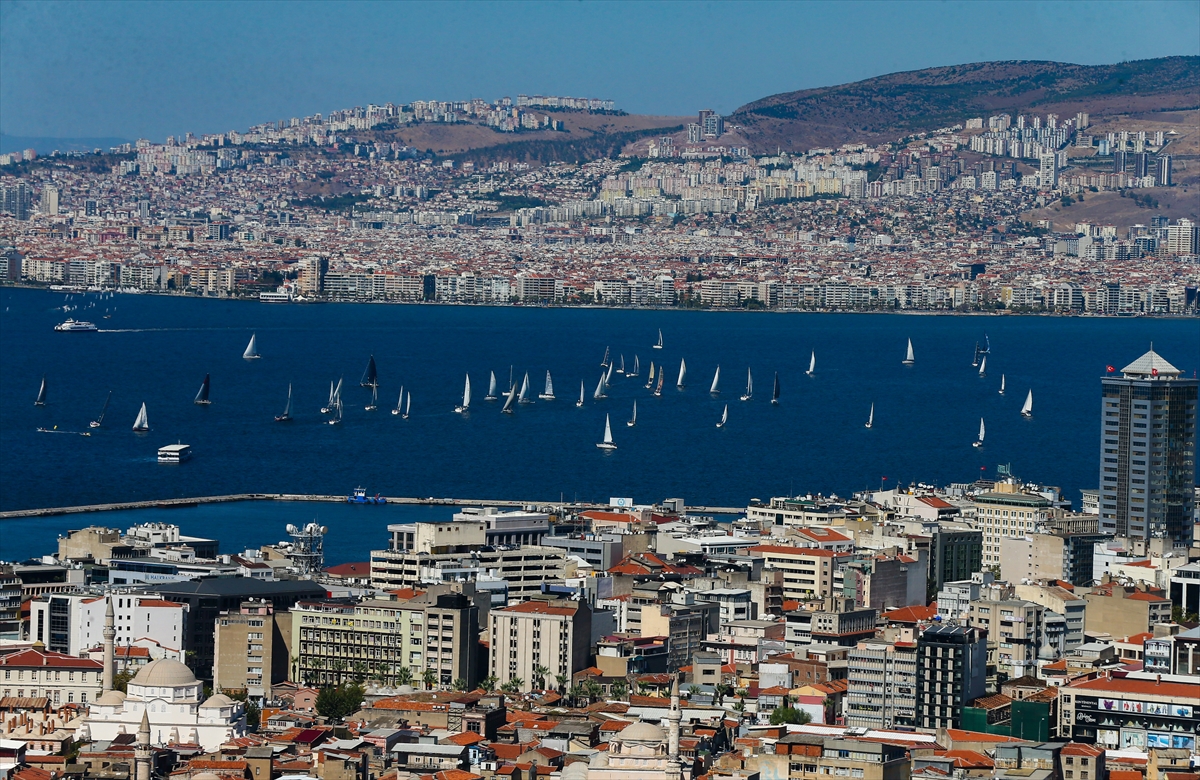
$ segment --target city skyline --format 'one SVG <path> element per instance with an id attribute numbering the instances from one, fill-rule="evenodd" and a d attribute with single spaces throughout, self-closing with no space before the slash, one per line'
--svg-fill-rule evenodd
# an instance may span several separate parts
<path id="1" fill-rule="evenodd" d="M 172 134 L 221 132 L 286 116 L 325 112 L 348 104 L 496 98 L 520 92 L 603 97 L 630 113 L 684 115 L 703 104 L 725 114 L 748 102 L 779 92 L 850 82 L 891 72 L 990 60 L 1046 60 L 1091 64 L 1200 53 L 1200 12 L 1190 3 L 1040 3 L 1015 16 L 1005 4 L 822 4 L 686 5 L 665 4 L 556 6 L 533 3 L 473 6 L 468 18 L 437 5 L 301 5 L 281 16 L 275 6 L 247 4 L 5 4 L 0 17 L 0 64 L 7 76 L 0 84 L 1 130 L 15 136 L 162 138 Z M 724 69 L 707 54 L 791 25 L 800 44 L 776 47 L 774 56 Z M 895 47 L 895 39 L 900 36 L 936 36 L 938 47 Z M 847 41 L 857 46 L 856 57 L 842 57 Z M 577 29 L 607 31 L 580 40 Z M 994 34 L 982 42 L 973 31 L 986 28 Z M 363 30 L 383 31 L 368 40 Z"/>

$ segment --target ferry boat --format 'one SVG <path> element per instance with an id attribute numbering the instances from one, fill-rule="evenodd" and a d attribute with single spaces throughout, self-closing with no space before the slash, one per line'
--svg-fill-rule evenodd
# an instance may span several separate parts
<path id="1" fill-rule="evenodd" d="M 95 332 L 98 330 L 97 326 L 93 323 L 85 321 L 79 321 L 69 318 L 53 328 L 58 332 Z"/>
<path id="2" fill-rule="evenodd" d="M 181 463 L 190 459 L 192 455 L 192 449 L 189 445 L 178 443 L 174 445 L 167 445 L 159 448 L 157 456 L 159 463 Z"/>
<path id="3" fill-rule="evenodd" d="M 348 503 L 357 504 L 387 504 L 387 499 L 378 494 L 374 496 L 367 496 L 365 488 L 359 487 L 353 491 L 353 494 L 347 497 Z"/>

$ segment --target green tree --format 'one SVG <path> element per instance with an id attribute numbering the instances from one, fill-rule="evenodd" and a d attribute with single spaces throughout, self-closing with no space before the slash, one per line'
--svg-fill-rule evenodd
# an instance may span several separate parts
<path id="1" fill-rule="evenodd" d="M 790 704 L 786 704 L 777 708 L 772 712 L 770 719 L 770 725 L 780 725 L 791 724 L 802 725 L 811 722 L 811 716 L 807 711 L 799 710 L 790 706 Z"/>
<path id="2" fill-rule="evenodd" d="M 468 688 L 468 684 L 466 680 L 462 678 L 456 678 L 452 684 L 452 688 L 454 691 L 465 692 Z"/>
<path id="3" fill-rule="evenodd" d="M 316 702 L 316 708 L 319 714 L 330 719 L 339 721 L 358 710 L 362 703 L 364 691 L 362 687 L 356 684 L 342 684 L 335 687 L 324 688 L 319 692 Z"/>
<path id="4" fill-rule="evenodd" d="M 507 693 L 515 695 L 520 692 L 524 684 L 523 679 L 514 677 L 512 678 L 501 686 L 501 690 Z"/>
<path id="5" fill-rule="evenodd" d="M 133 670 L 126 669 L 114 674 L 113 679 L 113 689 L 127 694 L 127 688 L 128 682 L 136 675 Z"/>
<path id="6" fill-rule="evenodd" d="M 257 731 L 261 722 L 261 711 L 257 703 L 249 700 L 246 705 L 246 713 L 247 725 L 251 731 Z"/>
<path id="7" fill-rule="evenodd" d="M 619 700 L 624 699 L 628 691 L 628 686 L 625 680 L 616 680 L 611 686 L 612 695 Z"/>
<path id="8" fill-rule="evenodd" d="M 558 684 L 558 689 L 560 693 L 565 693 L 570 679 L 568 675 L 564 674 L 556 674 L 556 680 Z"/>
<path id="9" fill-rule="evenodd" d="M 483 689 L 490 692 L 495 690 L 498 682 L 498 678 L 494 676 L 488 676 L 483 679 L 480 684 Z"/>
<path id="10" fill-rule="evenodd" d="M 603 689 L 601 685 L 593 679 L 588 679 L 583 685 L 583 690 L 590 704 L 599 699 L 603 693 Z"/>
<path id="11" fill-rule="evenodd" d="M 584 691 L 582 686 L 578 684 L 575 684 L 568 690 L 567 695 L 568 699 L 573 706 L 577 706 L 579 701 L 584 697 Z"/>
<path id="12" fill-rule="evenodd" d="M 697 685 L 693 684 L 688 686 L 687 690 L 688 698 L 692 698 L 701 693 L 701 689 Z"/>
<path id="13" fill-rule="evenodd" d="M 431 669 L 426 669 L 421 677 L 423 683 L 427 690 L 432 690 L 438 681 L 437 673 Z"/>
<path id="14" fill-rule="evenodd" d="M 400 685 L 412 685 L 414 675 L 410 667 L 402 666 L 398 671 L 396 675 L 397 683 Z"/>
<path id="15" fill-rule="evenodd" d="M 540 689 L 544 690 L 546 686 L 546 679 L 550 674 L 550 669 L 541 664 L 534 666 L 533 673 L 533 680 Z"/>

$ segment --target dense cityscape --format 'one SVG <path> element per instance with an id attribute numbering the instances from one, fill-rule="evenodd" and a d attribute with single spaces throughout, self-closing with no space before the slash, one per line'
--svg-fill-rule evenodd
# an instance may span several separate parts
<path id="1" fill-rule="evenodd" d="M 131 143 L 90 153 L 0 155 L 4 216 L 0 217 L 0 277 L 10 283 L 258 298 L 270 302 L 334 300 L 856 310 L 998 310 L 1109 314 L 1194 314 L 1197 310 L 1199 232 L 1195 219 L 1159 207 L 1164 195 L 1194 187 L 1194 154 L 1176 154 L 1176 129 L 1093 128 L 1088 114 L 964 116 L 957 125 L 884 143 L 752 156 L 737 127 L 709 109 L 675 127 L 631 133 L 620 154 L 573 163 L 504 159 L 503 151 L 439 154 L 388 140 L 401 129 L 422 126 L 494 133 L 560 133 L 563 117 L 622 114 L 609 100 L 522 95 L 495 101 L 389 103 L 258 125 L 246 131 Z M 1121 225 L 1071 218 L 1071 208 L 1114 193 L 1145 210 L 1144 219 Z"/>
<path id="2" fill-rule="evenodd" d="M 392 524 L 365 561 L 326 561 L 324 539 L 354 529 L 289 525 L 286 541 L 235 551 L 179 525 L 152 521 L 111 529 L 100 514 L 81 519 L 39 558 L 0 564 L 0 768 L 16 779 L 363 780 L 564 780 L 816 778 L 1038 778 L 1042 780 L 1173 780 L 1193 777 L 1200 733 L 1200 558 L 1195 471 L 1198 383 L 1152 349 L 1099 381 L 1102 408 L 1097 486 L 1075 497 L 998 467 L 994 479 L 878 488 L 843 498 L 815 493 L 756 500 L 730 515 L 704 512 L 675 497 L 644 504 L 616 496 L 604 505 L 447 506 L 441 520 Z M 361 490 L 347 499 L 367 512 L 390 511 Z"/>

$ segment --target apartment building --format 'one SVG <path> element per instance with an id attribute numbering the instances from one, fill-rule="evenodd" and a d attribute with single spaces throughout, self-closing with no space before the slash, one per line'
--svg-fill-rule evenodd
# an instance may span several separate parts
<path id="1" fill-rule="evenodd" d="M 490 676 L 496 678 L 498 686 L 520 679 L 521 690 L 527 692 L 555 685 L 558 675 L 569 677 L 590 665 L 591 629 L 591 610 L 586 602 L 550 597 L 541 597 L 490 612 Z M 539 667 L 549 671 L 539 677 Z"/>
<path id="2" fill-rule="evenodd" d="M 801 600 L 834 596 L 835 575 L 841 565 L 853 559 L 852 554 L 817 548 L 808 548 L 763 544 L 748 548 L 749 555 L 763 558 L 763 569 L 769 571 L 780 571 L 783 575 L 783 595 L 784 599 Z"/>
<path id="3" fill-rule="evenodd" d="M 291 679 L 292 635 L 293 612 L 275 612 L 274 605 L 266 601 L 250 600 L 243 603 L 237 612 L 223 612 L 216 622 L 214 645 L 213 689 L 218 692 L 245 692 L 250 698 L 262 698 L 270 695 L 272 685 Z"/>
<path id="4" fill-rule="evenodd" d="M 987 640 L 973 627 L 939 624 L 921 631 L 917 644 L 917 702 L 916 725 L 923 730 L 961 727 L 962 707 L 984 694 L 986 689 Z"/>
<path id="5" fill-rule="evenodd" d="M 849 652 L 848 687 L 845 703 L 845 726 L 877 729 L 891 729 L 898 726 L 914 726 L 916 721 L 917 687 L 917 644 L 914 640 L 889 642 L 868 640 L 860 643 Z"/>
<path id="6" fill-rule="evenodd" d="M 996 600 L 990 599 L 981 599 L 971 602 L 969 623 L 986 638 L 990 659 L 996 670 L 1011 679 L 1034 673 L 1038 654 L 1044 634 L 1045 609 L 1041 604 L 1017 599 Z"/>
<path id="7" fill-rule="evenodd" d="M 789 734 L 776 741 L 774 753 L 787 758 L 786 776 L 795 780 L 824 780 L 832 776 L 852 778 L 856 780 L 906 780 L 910 776 L 911 764 L 906 747 L 898 744 L 888 744 L 805 734 Z"/>
<path id="8" fill-rule="evenodd" d="M 1001 578 L 1009 582 L 1040 579 L 1059 580 L 1075 585 L 1090 585 L 1093 580 L 1094 545 L 1109 540 L 1109 536 L 1091 533 L 1046 533 L 1031 532 L 1020 535 L 1000 537 L 1000 558 Z"/>
<path id="9" fill-rule="evenodd" d="M 977 495 L 974 500 L 977 525 L 983 534 L 983 548 L 982 557 L 984 566 L 999 565 L 1001 558 L 1001 539 L 1008 537 L 1021 537 L 1041 529 L 1052 514 L 1054 504 L 1043 495 L 1019 492 L 1018 486 L 1011 482 L 998 482 L 993 491 Z"/>
<path id="10" fill-rule="evenodd" d="M 102 644 L 106 605 L 105 596 L 61 593 L 42 596 L 30 602 L 30 638 L 42 642 L 47 650 L 78 656 Z M 111 596 L 115 615 L 116 645 L 130 645 L 146 639 L 177 652 L 182 649 L 188 605 L 147 594 L 123 594 L 118 592 Z"/>
<path id="11" fill-rule="evenodd" d="M 1127 588 L 1111 582 L 1100 586 L 1083 595 L 1087 605 L 1085 630 L 1108 633 L 1114 636 L 1130 636 L 1152 630 L 1155 623 L 1170 622 L 1172 602 L 1165 596 L 1151 592 L 1143 586 L 1136 588 Z"/>

